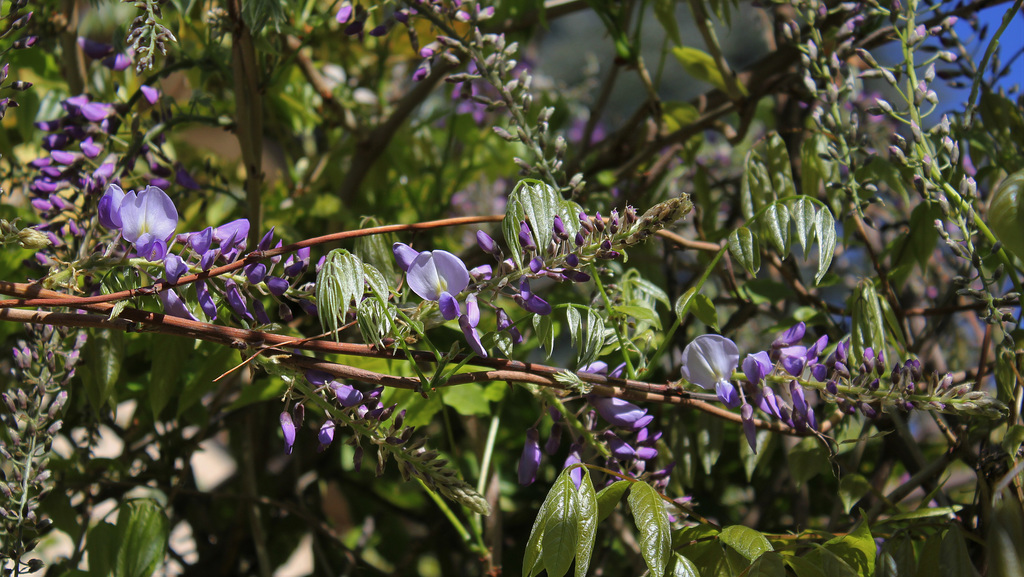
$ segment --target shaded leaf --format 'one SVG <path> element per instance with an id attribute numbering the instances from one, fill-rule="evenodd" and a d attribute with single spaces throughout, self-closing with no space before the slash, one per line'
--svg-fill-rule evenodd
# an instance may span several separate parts
<path id="1" fill-rule="evenodd" d="M 605 487 L 597 493 L 596 497 L 598 508 L 597 520 L 600 522 L 607 518 L 613 511 L 631 484 L 628 480 L 619 480 Z"/>
<path id="2" fill-rule="evenodd" d="M 773 551 L 768 551 L 758 557 L 750 566 L 744 577 L 786 577 L 786 570 L 782 556 L 778 553 Z"/>
<path id="3" fill-rule="evenodd" d="M 815 231 L 819 244 L 819 259 L 818 268 L 815 278 L 815 284 L 819 283 L 827 271 L 830 265 L 835 252 L 836 240 L 835 222 L 830 210 L 826 207 L 822 207 L 818 212 L 815 219 Z"/>
<path id="4" fill-rule="evenodd" d="M 162 334 L 154 334 L 150 351 L 152 362 L 150 374 L 150 385 L 147 391 L 154 420 L 158 420 L 160 414 L 172 398 L 181 395 L 180 385 L 182 368 L 186 366 L 186 362 L 193 353 L 195 346 L 195 342 L 184 338 Z"/>
<path id="5" fill-rule="evenodd" d="M 554 334 L 552 326 L 552 320 L 551 315 L 543 315 L 535 314 L 533 317 L 533 324 L 536 335 L 539 341 L 540 346 L 544 348 L 546 352 L 546 358 L 550 358 L 553 351 L 554 341 Z M 573 334 L 571 330 L 569 334 Z"/>
<path id="6" fill-rule="evenodd" d="M 124 334 L 120 331 L 116 331 L 108 329 L 92 330 L 83 348 L 82 355 L 84 362 L 79 365 L 78 371 L 82 376 L 86 391 L 86 395 L 90 403 L 96 411 L 101 411 L 108 401 L 120 374 L 124 356 Z"/>
<path id="7" fill-rule="evenodd" d="M 871 484 L 866 478 L 859 474 L 846 474 L 840 481 L 839 486 L 839 494 L 845 512 L 849 513 L 853 506 L 865 495 L 871 490 Z"/>
<path id="8" fill-rule="evenodd" d="M 728 238 L 728 247 L 729 251 L 740 265 L 752 275 L 756 275 L 760 267 L 760 255 L 758 243 L 756 238 L 747 227 L 742 227 L 733 231 Z"/>
<path id="9" fill-rule="evenodd" d="M 693 304 L 691 308 L 694 314 L 699 320 L 713 329 L 717 332 L 719 329 L 717 313 L 715 306 L 709 297 L 703 294 L 697 294 L 693 299 Z"/>

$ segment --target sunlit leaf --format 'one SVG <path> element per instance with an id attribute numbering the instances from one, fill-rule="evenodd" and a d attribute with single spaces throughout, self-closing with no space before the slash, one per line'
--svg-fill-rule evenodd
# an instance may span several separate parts
<path id="1" fill-rule="evenodd" d="M 630 489 L 628 500 L 639 536 L 639 542 L 641 553 L 652 575 L 663 575 L 672 553 L 669 521 L 662 499 L 654 488 L 644 482 L 636 482 Z"/>

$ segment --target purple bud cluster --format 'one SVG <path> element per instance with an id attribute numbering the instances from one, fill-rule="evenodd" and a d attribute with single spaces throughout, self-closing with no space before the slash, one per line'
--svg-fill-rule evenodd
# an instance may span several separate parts
<path id="1" fill-rule="evenodd" d="M 305 373 L 306 380 L 315 387 L 315 392 L 337 408 L 334 416 L 326 419 L 317 429 L 318 452 L 324 451 L 334 442 L 337 429 L 343 426 L 351 427 L 356 433 L 345 442 L 355 447 L 354 463 L 356 470 L 360 469 L 363 455 L 358 432 L 372 429 L 377 432 L 385 422 L 391 420 L 387 428 L 381 431 L 385 443 L 395 446 L 405 444 L 411 437 L 413 429 L 404 426 L 405 410 L 395 413 L 396 405 L 385 406 L 380 399 L 384 389 L 380 387 L 364 392 L 353 386 L 340 382 L 328 373 L 311 369 Z M 300 402 L 280 414 L 280 422 L 287 455 L 291 453 L 304 419 L 305 404 Z"/>
<path id="2" fill-rule="evenodd" d="M 582 462 L 581 455 L 587 445 L 603 447 L 601 452 L 607 456 L 603 466 L 611 470 L 636 477 L 648 473 L 660 488 L 666 485 L 674 463 L 656 471 L 650 471 L 658 454 L 656 445 L 663 434 L 648 428 L 654 417 L 638 406 L 623 399 L 592 394 L 587 396 L 588 403 L 595 409 L 585 414 L 581 421 L 586 434 L 571 440 L 568 454 L 563 464 L 563 468 Z M 534 427 L 527 431 L 527 438 L 520 461 L 518 471 L 520 485 L 529 485 L 535 481 L 542 457 L 538 430 Z M 567 428 L 562 413 L 554 407 L 548 407 L 552 423 L 549 436 L 544 446 L 544 452 L 552 456 L 558 451 L 563 433 Z M 578 372 L 607 375 L 613 378 L 620 378 L 625 366 L 620 366 L 608 374 L 608 365 L 600 360 L 583 368 Z M 581 481 L 582 471 L 570 473 L 577 487 Z M 597 415 L 608 425 L 602 426 Z"/>
<path id="3" fill-rule="evenodd" d="M 32 19 L 33 11 L 22 15 L 17 14 L 27 5 L 27 0 L 14 0 L 3 19 L 11 21 L 5 28 L 4 36 L 26 27 Z M 25 91 L 33 85 L 27 81 L 15 80 L 8 82 L 9 70 L 9 63 L 0 62 L 0 90 L 7 89 L 15 91 Z M 12 43 L 9 49 L 25 49 L 34 46 L 38 40 L 38 36 L 21 36 Z M 18 102 L 12 97 L 6 96 L 0 99 L 0 121 L 4 118 L 7 110 L 18 106 Z M 4 54 L 7 50 L 0 53 Z"/>

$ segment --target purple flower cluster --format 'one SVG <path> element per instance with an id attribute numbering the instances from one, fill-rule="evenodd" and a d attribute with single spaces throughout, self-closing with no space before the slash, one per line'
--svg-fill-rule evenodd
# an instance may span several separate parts
<path id="1" fill-rule="evenodd" d="M 648 427 L 654 417 L 638 406 L 622 399 L 591 394 L 586 398 L 596 411 L 589 411 L 582 420 L 584 428 L 593 433 L 589 436 L 590 442 L 602 444 L 608 456 L 604 465 L 608 469 L 637 477 L 647 472 L 659 453 L 655 446 L 661 437 L 661 433 L 651 431 Z M 527 431 L 527 439 L 520 460 L 518 470 L 519 484 L 528 485 L 535 481 L 542 457 L 538 430 L 534 427 Z M 558 451 L 565 428 L 563 415 L 552 406 L 548 411 L 553 423 L 543 451 L 552 456 Z M 563 468 L 582 462 L 581 455 L 588 440 L 588 436 L 582 436 L 571 441 L 568 455 L 563 464 Z M 615 378 L 621 377 L 624 366 L 618 367 L 609 374 L 607 364 L 599 360 L 578 372 L 606 375 Z M 664 468 L 650 473 L 653 481 L 666 485 L 674 463 Z M 578 486 L 582 476 L 582 471 L 572 471 L 571 476 Z M 599 428 L 597 414 L 610 425 Z"/>
<path id="2" fill-rule="evenodd" d="M 408 441 L 414 429 L 404 427 L 405 410 L 395 413 L 396 405 L 384 406 L 380 399 L 384 387 L 377 387 L 368 392 L 364 392 L 350 385 L 339 382 L 331 374 L 311 369 L 305 373 L 306 380 L 316 388 L 316 392 L 338 407 L 344 415 L 344 420 L 328 418 L 321 425 L 317 433 L 319 453 L 325 450 L 334 442 L 336 430 L 340 426 L 360 422 L 374 429 L 395 416 L 385 437 L 385 442 L 391 445 L 400 445 Z M 301 401 L 289 411 L 281 412 L 280 423 L 285 444 L 285 454 L 291 454 L 297 438 L 297 432 L 304 420 L 305 406 Z M 354 462 L 356 470 L 360 470 L 363 452 L 357 436 L 350 439 L 355 448 Z"/>

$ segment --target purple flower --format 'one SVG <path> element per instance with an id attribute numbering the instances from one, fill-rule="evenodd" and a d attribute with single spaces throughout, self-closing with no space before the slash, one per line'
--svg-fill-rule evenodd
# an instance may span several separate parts
<path id="1" fill-rule="evenodd" d="M 78 37 L 77 41 L 78 44 L 86 55 L 93 59 L 99 59 L 104 58 L 114 52 L 114 47 L 108 44 L 94 41 L 84 37 Z"/>
<path id="2" fill-rule="evenodd" d="M 482 344 L 479 333 L 476 329 L 480 319 L 480 313 L 476 294 L 470 294 L 466 300 L 466 314 L 459 316 L 459 322 L 460 326 L 468 343 L 476 354 L 484 359 L 488 356 Z"/>
<path id="3" fill-rule="evenodd" d="M 499 331 L 506 330 L 512 338 L 513 344 L 520 344 L 524 339 L 522 335 L 505 311 L 501 308 L 497 308 L 497 328 Z"/>
<path id="4" fill-rule="evenodd" d="M 804 337 L 806 330 L 805 322 L 800 322 L 780 334 L 772 344 L 772 349 L 779 349 L 791 346 L 800 341 Z"/>
<path id="5" fill-rule="evenodd" d="M 478 230 L 476 233 L 477 242 L 482 251 L 489 254 L 497 256 L 500 252 L 500 250 L 492 237 L 482 230 Z"/>
<path id="6" fill-rule="evenodd" d="M 168 281 L 172 283 L 176 283 L 180 277 L 188 271 L 188 267 L 180 256 L 173 254 L 168 254 L 164 260 L 165 270 L 165 275 Z"/>
<path id="7" fill-rule="evenodd" d="M 285 454 L 291 454 L 292 452 L 296 435 L 296 427 L 292 419 L 292 416 L 287 412 L 282 412 L 280 415 L 280 421 L 285 443 Z"/>
<path id="8" fill-rule="evenodd" d="M 393 252 L 397 263 L 400 269 L 404 272 L 408 272 L 409 268 L 420 253 L 408 245 L 396 242 L 393 246 Z"/>
<path id="9" fill-rule="evenodd" d="M 757 450 L 756 433 L 756 428 L 753 422 L 753 407 L 748 404 L 744 404 L 741 410 L 742 427 L 747 441 L 752 450 L 756 454 Z"/>
<path id="10" fill-rule="evenodd" d="M 219 243 L 222 248 L 235 247 L 244 247 L 246 241 L 250 226 L 248 219 L 240 218 L 218 227 L 213 232 L 213 239 Z"/>
<path id="11" fill-rule="evenodd" d="M 318 433 L 318 439 L 319 443 L 318 448 L 318 452 L 321 452 L 328 448 L 333 441 L 335 430 L 335 423 L 329 420 L 323 424 Z"/>
<path id="12" fill-rule="evenodd" d="M 727 338 L 717 335 L 701 335 L 685 347 L 683 354 L 682 376 L 688 381 L 706 389 L 716 388 L 718 384 L 729 384 L 733 373 L 737 367 L 739 359 L 738 349 L 734 342 Z"/>
<path id="13" fill-rule="evenodd" d="M 807 349 L 803 346 L 789 346 L 779 350 L 780 361 L 784 370 L 794 377 L 798 377 L 802 372 L 807 360 Z"/>
<path id="14" fill-rule="evenodd" d="M 329 385 L 335 396 L 339 404 L 347 408 L 356 406 L 363 402 L 363 396 L 361 392 L 350 385 L 346 385 L 332 380 Z"/>
<path id="15" fill-rule="evenodd" d="M 215 303 L 203 280 L 196 280 L 196 286 L 197 296 L 200 307 L 209 320 L 212 321 L 217 319 L 217 308 Z"/>
<path id="16" fill-rule="evenodd" d="M 563 469 L 582 462 L 579 454 L 580 448 L 578 444 L 574 443 L 570 448 L 570 452 L 566 460 L 563 465 Z M 576 467 L 570 472 L 570 476 L 578 490 L 582 481 L 582 467 Z"/>
<path id="17" fill-rule="evenodd" d="M 175 291 L 172 289 L 159 292 L 158 295 L 164 307 L 165 314 L 172 316 L 186 319 L 196 321 L 198 320 L 189 310 Z"/>
<path id="18" fill-rule="evenodd" d="M 149 186 L 137 195 L 133 192 L 125 193 L 119 208 L 123 237 L 134 245 L 139 255 L 151 261 L 161 260 L 165 255 L 167 250 L 167 241 L 173 237 L 177 224 L 177 211 L 172 201 L 163 190 L 153 186 Z"/>
<path id="19" fill-rule="evenodd" d="M 715 384 L 715 390 L 718 397 L 722 402 L 725 405 L 730 408 L 735 408 L 741 404 L 741 399 L 735 386 L 730 382 L 724 382 L 720 381 Z"/>
<path id="20" fill-rule="evenodd" d="M 247 320 L 252 321 L 254 317 L 248 309 L 245 299 L 238 288 L 235 282 L 231 280 L 225 280 L 225 293 L 229 304 L 233 311 L 241 317 Z"/>
<path id="21" fill-rule="evenodd" d="M 748 355 L 742 364 L 742 369 L 746 377 L 751 384 L 760 384 L 767 375 L 771 373 L 773 367 L 767 352 L 762 351 L 757 353 Z"/>
<path id="22" fill-rule="evenodd" d="M 520 289 L 520 294 L 515 297 L 516 302 L 524 309 L 530 312 L 541 315 L 547 315 L 551 313 L 552 309 L 549 303 L 531 291 L 529 281 L 525 278 L 521 280 Z"/>
<path id="23" fill-rule="evenodd" d="M 272 276 L 265 279 L 265 282 L 272 295 L 280 297 L 289 289 L 290 283 L 285 279 Z"/>
<path id="24" fill-rule="evenodd" d="M 106 228 L 113 230 L 120 230 L 122 226 L 120 211 L 120 207 L 125 197 L 123 190 L 117 184 L 110 184 L 104 194 L 99 201 L 97 210 L 100 223 Z"/>
<path id="25" fill-rule="evenodd" d="M 147 85 L 143 85 L 139 88 L 144 98 L 151 104 L 156 104 L 160 96 L 159 90 L 154 88 Z"/>
<path id="26" fill-rule="evenodd" d="M 407 274 L 407 281 L 411 289 L 419 296 L 425 300 L 438 301 L 445 292 L 451 295 L 457 295 L 467 288 L 469 281 L 469 273 L 463 261 L 453 254 L 442 250 L 420 252 L 410 265 Z"/>
<path id="27" fill-rule="evenodd" d="M 353 12 L 353 8 L 352 3 L 346 0 L 342 2 L 340 7 L 335 17 L 336 21 L 340 24 L 346 23 L 351 19 Z"/>
<path id="28" fill-rule="evenodd" d="M 623 399 L 612 397 L 603 397 L 589 394 L 588 399 L 602 417 L 612 425 L 635 430 L 640 429 L 648 425 L 653 419 L 653 415 L 647 415 L 647 411 Z"/>
<path id="29" fill-rule="evenodd" d="M 531 428 L 527 431 L 526 442 L 523 449 L 518 469 L 518 475 L 519 483 L 524 486 L 532 484 L 535 481 L 541 458 L 541 450 L 539 444 L 539 431 L 535 428 Z"/>
<path id="30" fill-rule="evenodd" d="M 605 431 L 604 436 L 610 450 L 615 457 L 622 460 L 630 459 L 636 456 L 636 451 L 628 444 L 612 432 L 610 431 Z"/>

